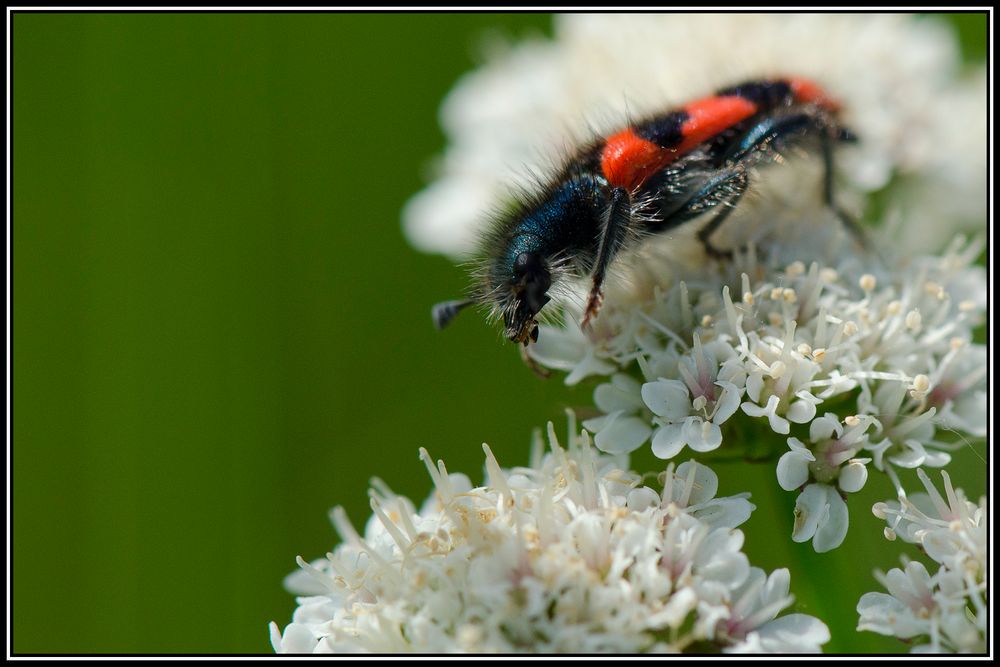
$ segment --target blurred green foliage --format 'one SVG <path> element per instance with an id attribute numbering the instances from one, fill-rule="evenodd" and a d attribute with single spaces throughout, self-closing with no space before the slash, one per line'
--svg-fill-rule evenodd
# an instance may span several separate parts
<path id="1" fill-rule="evenodd" d="M 368 515 L 366 480 L 376 474 L 400 492 L 421 500 L 431 487 L 416 454 L 419 445 L 479 480 L 485 440 L 507 466 L 526 461 L 530 430 L 562 415 L 562 406 L 587 405 L 591 390 L 537 380 L 488 326 L 471 316 L 443 334 L 430 327 L 429 305 L 455 295 L 466 279 L 447 259 L 419 254 L 405 243 L 398 222 L 403 202 L 424 185 L 424 168 L 445 143 L 436 120 L 440 102 L 459 76 L 474 66 L 477 42 L 488 29 L 516 35 L 550 32 L 550 17 L 539 14 L 57 14 L 16 12 L 13 18 L 13 650 L 17 653 L 269 653 L 267 622 L 288 623 L 295 600 L 280 587 L 297 554 L 315 559 L 337 543 L 325 510 L 342 503 L 360 527 Z M 771 465 L 740 470 L 760 508 L 746 528 L 750 560 L 767 569 L 791 565 L 798 609 L 831 620 L 836 650 L 897 650 L 897 643 L 853 633 L 853 604 L 862 591 L 875 589 L 870 568 L 895 566 L 897 548 L 881 540 L 879 524 L 861 508 L 889 494 L 875 483 L 852 506 L 852 531 L 844 547 L 824 556 L 789 541 L 793 495 L 779 492 Z M 985 19 L 966 16 L 957 21 L 972 59 L 985 52 Z M 959 454 L 957 479 L 981 478 L 984 464 L 971 449 Z"/>

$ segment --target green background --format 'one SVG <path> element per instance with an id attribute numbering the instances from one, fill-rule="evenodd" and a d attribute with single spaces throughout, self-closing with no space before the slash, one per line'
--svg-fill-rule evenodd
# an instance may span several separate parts
<path id="1" fill-rule="evenodd" d="M 552 30 L 546 15 L 460 15 L 62 14 L 16 13 L 13 18 L 13 649 L 15 653 L 163 653 L 270 652 L 266 623 L 288 623 L 295 600 L 280 587 L 296 556 L 319 557 L 337 542 L 325 511 L 342 503 L 359 527 L 367 517 L 367 479 L 377 474 L 398 491 L 422 500 L 431 487 L 416 452 L 423 445 L 454 469 L 481 480 L 483 440 L 491 444 L 505 466 L 525 463 L 531 430 L 551 419 L 562 425 L 562 406 L 591 404 L 591 386 L 567 389 L 557 380 L 541 381 L 476 317 L 463 318 L 444 334 L 432 330 L 429 305 L 457 295 L 466 279 L 448 260 L 411 250 L 400 233 L 400 209 L 422 185 L 429 159 L 445 145 L 436 119 L 440 102 L 459 76 L 476 65 L 476 45 L 489 29 L 517 36 Z M 750 561 L 767 569 L 790 565 L 797 610 L 821 616 L 834 630 L 830 650 L 899 650 L 896 641 L 853 632 L 858 595 L 877 588 L 870 570 L 896 566 L 898 547 L 885 541 L 865 506 L 891 494 L 880 475 L 852 503 L 852 527 L 844 547 L 823 556 L 790 541 L 793 498 L 776 487 L 773 463 L 739 469 L 759 508 L 745 528 Z M 984 462 L 968 448 L 958 454 L 955 475 L 975 498 L 984 491 Z M 960 17 L 967 59 L 980 59 L 985 51 L 985 19 Z M 724 495 L 746 490 L 725 484 L 737 470 L 718 465 Z"/>

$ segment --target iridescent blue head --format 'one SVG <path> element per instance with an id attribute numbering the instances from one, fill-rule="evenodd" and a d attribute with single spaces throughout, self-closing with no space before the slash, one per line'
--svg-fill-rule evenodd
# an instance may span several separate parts
<path id="1" fill-rule="evenodd" d="M 537 316 L 551 300 L 550 291 L 563 274 L 585 271 L 592 259 L 598 233 L 598 222 L 604 203 L 600 185 L 587 175 L 564 179 L 541 196 L 523 204 L 514 214 L 498 221 L 483 240 L 483 258 L 479 267 L 477 284 L 470 299 L 439 304 L 433 312 L 435 322 L 440 329 L 467 305 L 484 304 L 491 306 L 493 316 L 503 321 L 505 338 L 525 346 L 538 338 Z"/>

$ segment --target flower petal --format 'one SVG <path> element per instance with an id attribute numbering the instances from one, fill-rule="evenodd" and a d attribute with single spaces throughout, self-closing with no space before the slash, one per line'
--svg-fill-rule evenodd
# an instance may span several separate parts
<path id="1" fill-rule="evenodd" d="M 825 519 L 821 518 L 819 526 L 813 539 L 813 546 L 817 553 L 822 553 L 832 550 L 842 543 L 847 533 L 849 521 L 849 515 L 847 506 L 835 489 L 826 485 L 818 485 L 823 487 L 826 493 L 826 501 L 827 509 Z"/>
<path id="2" fill-rule="evenodd" d="M 597 448 L 610 454 L 621 454 L 633 451 L 643 444 L 650 436 L 652 429 L 647 422 L 639 418 L 615 413 L 615 417 L 608 422 L 594 437 L 594 443 Z"/>
<path id="3" fill-rule="evenodd" d="M 780 457 L 776 469 L 778 482 L 782 489 L 789 491 L 795 490 L 800 487 L 808 481 L 809 477 L 808 465 L 807 460 L 795 451 L 786 453 Z"/>
<path id="4" fill-rule="evenodd" d="M 744 402 L 741 406 L 744 412 L 751 416 L 765 416 L 768 418 L 770 427 L 778 434 L 787 435 L 790 430 L 790 424 L 787 420 L 776 414 L 777 407 L 779 406 L 780 398 L 776 395 L 771 395 L 768 399 L 766 406 L 762 407 L 750 402 Z"/>
<path id="5" fill-rule="evenodd" d="M 850 493 L 854 493 L 861 490 L 864 486 L 868 477 L 868 471 L 866 465 L 859 461 L 855 460 L 848 463 L 848 465 L 842 468 L 840 474 L 838 481 L 839 488 L 845 492 Z"/>
<path id="6" fill-rule="evenodd" d="M 661 459 L 667 459 L 672 458 L 678 454 L 683 448 L 686 443 L 683 437 L 683 424 L 669 424 L 659 428 L 653 435 L 652 446 L 653 455 Z"/>
<path id="7" fill-rule="evenodd" d="M 677 468 L 675 474 L 679 481 L 685 483 L 694 468 L 694 477 L 691 491 L 686 502 L 688 506 L 695 505 L 706 502 L 715 497 L 718 487 L 718 477 L 712 469 L 693 460 L 682 462 Z M 682 492 L 683 483 L 677 483 L 675 487 L 675 496 Z"/>
<path id="8" fill-rule="evenodd" d="M 722 443 L 722 433 L 720 427 L 711 422 L 705 421 L 698 417 L 690 417 L 685 421 L 683 426 L 684 432 L 684 437 L 691 449 L 698 452 L 704 452 L 711 451 L 718 448 Z"/>
<path id="9" fill-rule="evenodd" d="M 794 514 L 795 515 L 792 538 L 796 542 L 806 542 L 814 536 L 820 523 L 825 517 L 827 511 L 826 506 L 826 495 L 821 484 L 809 484 L 796 499 Z"/>
<path id="10" fill-rule="evenodd" d="M 697 506 L 688 507 L 689 511 L 700 520 L 712 526 L 718 526 L 730 528 L 735 528 L 747 522 L 756 506 L 743 497 L 731 497 L 710 500 Z"/>
<path id="11" fill-rule="evenodd" d="M 828 627 L 817 618 L 803 614 L 789 614 L 770 621 L 750 634 L 755 635 L 756 649 L 747 651 L 751 639 L 749 634 L 746 641 L 724 651 L 727 653 L 742 653 L 746 652 L 763 653 L 821 653 L 821 645 L 829 641 L 831 636 Z"/>
<path id="12" fill-rule="evenodd" d="M 722 393 L 717 400 L 715 412 L 712 419 L 713 423 L 718 425 L 723 423 L 727 420 L 736 412 L 740 405 L 740 400 L 742 396 L 742 392 L 733 382 L 719 381 L 714 384 L 722 389 Z"/>
<path id="13" fill-rule="evenodd" d="M 660 378 L 654 382 L 649 382 L 642 385 L 641 390 L 641 396 L 645 404 L 652 412 L 666 421 L 676 421 L 687 417 L 691 410 L 691 402 L 687 387 L 680 381 Z"/>
<path id="14" fill-rule="evenodd" d="M 805 391 L 800 391 L 795 394 L 800 399 L 791 403 L 786 414 L 787 419 L 791 422 L 801 424 L 808 423 L 815 417 L 817 410 L 817 406 L 822 400 Z"/>
<path id="15" fill-rule="evenodd" d="M 618 373 L 613 375 L 610 382 L 598 385 L 594 392 L 594 403 L 603 412 L 607 413 L 618 411 L 634 412 L 640 409 L 643 405 L 640 393 L 640 383 L 624 373 Z"/>

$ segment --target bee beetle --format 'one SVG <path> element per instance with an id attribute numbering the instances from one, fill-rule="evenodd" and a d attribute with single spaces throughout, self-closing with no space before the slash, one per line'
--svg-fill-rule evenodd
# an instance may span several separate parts
<path id="1" fill-rule="evenodd" d="M 631 239 L 667 231 L 710 212 L 711 216 L 696 234 L 709 257 L 721 258 L 730 255 L 713 245 L 711 239 L 747 191 L 752 167 L 777 161 L 788 148 L 806 148 L 819 152 L 823 163 L 823 199 L 856 238 L 863 238 L 860 228 L 835 204 L 833 182 L 834 147 L 838 142 L 853 141 L 855 136 L 837 121 L 839 105 L 815 82 L 798 77 L 745 82 L 630 126 L 579 151 L 544 188 L 494 225 L 482 243 L 486 257 L 478 276 L 478 285 L 467 299 L 440 303 L 432 309 L 434 324 L 443 329 L 464 307 L 486 304 L 503 323 L 506 338 L 524 346 L 538 339 L 537 316 L 549 301 L 554 281 L 567 277 L 592 279 L 581 327 L 586 329 L 600 310 L 608 267 Z"/>

